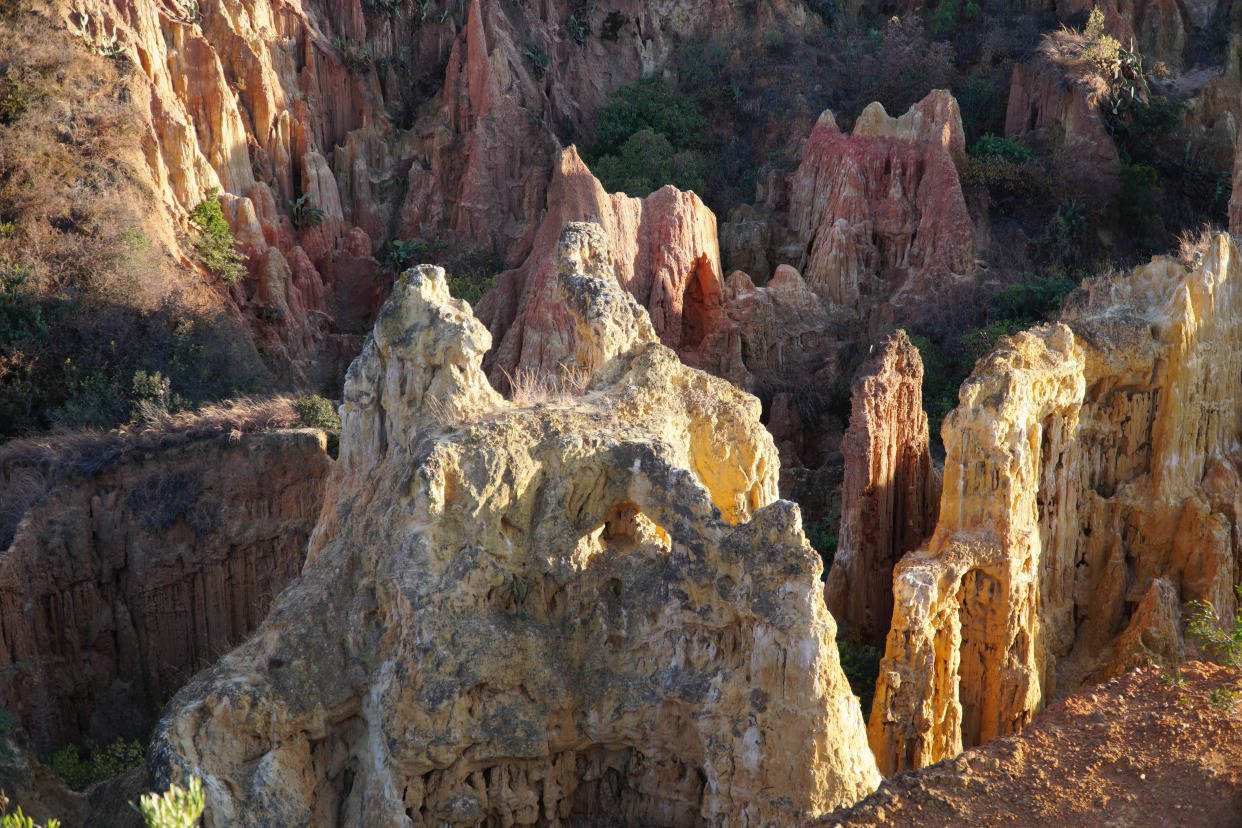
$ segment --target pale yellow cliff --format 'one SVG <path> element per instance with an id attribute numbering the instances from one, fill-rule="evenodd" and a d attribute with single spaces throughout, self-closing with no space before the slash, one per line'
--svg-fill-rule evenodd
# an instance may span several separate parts
<path id="1" fill-rule="evenodd" d="M 185 688 L 169 705 L 151 747 L 156 775 L 205 779 L 210 825 L 591 825 L 605 818 L 628 824 L 753 826 L 788 825 L 859 798 L 879 782 L 858 706 L 839 667 L 833 622 L 820 598 L 820 559 L 805 541 L 797 506 L 776 499 L 778 465 L 773 441 L 759 423 L 759 401 L 721 380 L 685 367 L 657 338 L 646 311 L 612 279 L 608 240 L 597 225 L 570 225 L 561 239 L 557 282 L 574 324 L 574 364 L 590 378 L 519 406 L 493 393 L 479 365 L 491 338 L 464 303 L 450 298 L 442 270 L 424 267 L 403 276 L 346 382 L 341 453 L 301 581 L 284 592 L 255 636 Z"/>
<path id="2" fill-rule="evenodd" d="M 870 742 L 885 773 L 929 764 L 1024 725 L 1049 699 L 1143 663 L 1169 663 L 1181 656 L 1180 607 L 1186 600 L 1205 599 L 1231 614 L 1238 572 L 1238 436 L 1242 418 L 1242 308 L 1237 245 L 1222 234 L 1211 241 L 1194 270 L 1162 257 L 1128 275 L 1087 284 L 1070 299 L 1061 321 L 1008 338 L 976 366 L 943 430 L 947 455 L 939 522 L 930 543 L 901 561 L 894 576 L 894 615 L 869 728 Z"/>

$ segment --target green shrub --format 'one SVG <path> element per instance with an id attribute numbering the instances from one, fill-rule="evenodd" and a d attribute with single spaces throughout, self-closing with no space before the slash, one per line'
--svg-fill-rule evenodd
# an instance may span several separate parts
<path id="1" fill-rule="evenodd" d="M 371 67 L 374 57 L 370 45 L 351 39 L 338 36 L 332 42 L 334 47 L 340 52 L 343 62 L 353 71 L 359 73 L 366 73 Z"/>
<path id="2" fill-rule="evenodd" d="M 1225 665 L 1234 669 L 1242 669 L 1242 607 L 1237 611 L 1227 625 L 1223 625 L 1213 605 L 1206 601 L 1192 601 L 1187 604 L 1189 612 L 1188 634 L 1195 638 L 1206 653 L 1218 659 Z M 1242 602 L 1242 586 L 1236 586 L 1234 592 Z"/>
<path id="3" fill-rule="evenodd" d="M 1084 41 L 1082 51 L 1082 58 L 1104 77 L 1111 79 L 1114 75 L 1120 61 L 1121 45 L 1119 41 L 1107 33 L 1105 14 L 1095 5 L 1090 13 L 1083 34 Z"/>
<path id="4" fill-rule="evenodd" d="M 198 231 L 194 243 L 197 258 L 206 268 L 230 284 L 238 281 L 244 277 L 246 272 L 241 255 L 236 249 L 232 233 L 219 202 L 219 188 L 211 188 L 190 213 L 190 221 Z"/>
<path id="5" fill-rule="evenodd" d="M 9 74 L 0 77 L 0 124 L 11 124 L 24 114 L 37 99 L 40 95 L 33 86 L 15 75 Z"/>
<path id="6" fill-rule="evenodd" d="M 171 381 L 158 371 L 149 373 L 143 370 L 139 370 L 134 373 L 132 384 L 132 393 L 131 420 L 135 422 L 154 424 L 183 409 L 184 403 L 181 397 L 171 391 Z"/>
<path id="7" fill-rule="evenodd" d="M 874 696 L 882 655 L 881 651 L 870 645 L 856 645 L 839 637 L 837 642 L 842 669 L 853 691 L 859 698 L 864 720 L 869 718 Z"/>
<path id="8" fill-rule="evenodd" d="M 1016 141 L 991 134 L 985 134 L 970 148 L 969 155 L 975 158 L 980 158 L 992 156 L 1013 163 L 1022 163 L 1031 159 L 1032 151 Z"/>
<path id="9" fill-rule="evenodd" d="M 973 0 L 968 0 L 963 4 L 962 0 L 942 0 L 932 18 L 932 32 L 937 37 L 944 37 L 953 33 L 954 29 L 963 22 L 976 19 L 981 11 L 979 5 Z"/>
<path id="10" fill-rule="evenodd" d="M 702 111 L 692 98 L 668 90 L 659 78 L 646 78 L 633 85 L 620 88 L 611 97 L 609 103 L 600 110 L 597 117 L 596 138 L 590 154 L 595 158 L 618 153 L 626 142 L 638 132 L 649 130 L 661 136 L 678 151 L 689 148 L 703 147 L 706 124 Z"/>
<path id="11" fill-rule="evenodd" d="M 1033 204 L 1045 203 L 1051 196 L 1055 185 L 1045 165 L 1032 158 L 1022 162 L 1015 162 L 994 154 L 985 154 L 978 156 L 971 155 L 963 161 L 959 170 L 960 179 L 964 188 L 981 188 L 986 189 L 992 201 L 1004 211 L 1026 207 Z"/>
<path id="12" fill-rule="evenodd" d="M 92 771 L 96 779 L 101 780 L 111 778 L 141 766 L 145 760 L 145 751 L 143 745 L 136 740 L 117 739 L 110 744 L 93 752 L 90 761 Z"/>
<path id="13" fill-rule="evenodd" d="M 414 265 L 435 262 L 448 248 L 448 243 L 438 237 L 428 238 L 421 237 L 411 240 L 394 239 L 390 242 L 384 257 L 384 265 L 397 275 Z"/>
<path id="14" fill-rule="evenodd" d="M 48 763 L 50 768 L 74 790 L 83 791 L 95 783 L 129 771 L 141 765 L 144 760 L 144 747 L 135 740 L 118 739 L 109 745 L 95 750 L 87 757 L 82 756 L 82 749 L 76 744 L 66 745 L 52 755 Z"/>
<path id="15" fill-rule="evenodd" d="M 299 230 L 319 225 L 324 221 L 325 217 L 324 211 L 317 207 L 310 194 L 305 193 L 289 203 L 293 225 Z"/>
<path id="16" fill-rule="evenodd" d="M 1227 712 L 1231 712 L 1235 710 L 1240 699 L 1242 699 L 1242 693 L 1222 687 L 1223 688 L 1214 688 L 1209 695 L 1209 703 L 1214 709 Z"/>
<path id="17" fill-rule="evenodd" d="M 677 150 L 665 136 L 650 129 L 644 129 L 634 134 L 621 146 L 616 154 L 601 156 L 594 166 L 594 172 L 608 192 L 624 192 L 632 196 L 643 197 L 667 184 L 671 184 L 679 189 L 703 192 L 706 170 L 706 162 L 701 154 L 692 150 Z"/>
<path id="18" fill-rule="evenodd" d="M 992 304 L 999 319 L 1019 323 L 1025 328 L 1051 318 L 1059 311 L 1062 301 L 1077 286 L 1074 281 L 1064 276 L 1032 277 L 1027 281 L 1007 287 L 993 298 Z"/>
<path id="19" fill-rule="evenodd" d="M 1087 228 L 1087 217 L 1086 208 L 1075 199 L 1065 198 L 1058 206 L 1054 214 L 1048 221 L 1041 236 L 1038 240 L 1038 245 L 1046 259 L 1059 266 L 1063 266 L 1080 261 L 1083 257 L 1084 251 L 1083 236 Z"/>
<path id="20" fill-rule="evenodd" d="M 592 32 L 590 19 L 596 8 L 596 0 L 571 0 L 570 4 L 571 12 L 564 25 L 567 32 L 571 38 L 579 47 L 583 48 Z"/>
<path id="21" fill-rule="evenodd" d="M 807 538 L 812 547 L 819 553 L 824 565 L 823 577 L 826 578 L 834 560 L 839 540 L 839 518 L 834 515 L 828 515 L 807 531 Z"/>
<path id="22" fill-rule="evenodd" d="M 543 46 L 532 40 L 528 44 L 524 53 L 532 68 L 535 74 L 536 78 L 542 78 L 550 66 L 550 58 L 548 53 Z"/>
<path id="23" fill-rule="evenodd" d="M 302 396 L 293 402 L 293 408 L 299 419 L 301 426 L 320 429 L 331 434 L 339 435 L 341 428 L 341 421 L 337 412 L 329 401 L 317 395 Z"/>
<path id="24" fill-rule="evenodd" d="M 1122 164 L 1122 183 L 1118 198 L 1122 226 L 1143 253 L 1155 253 L 1162 247 L 1161 242 L 1165 233 L 1165 228 L 1159 207 L 1164 193 L 1159 183 L 1160 177 L 1155 167 L 1144 164 Z"/>
<path id="25" fill-rule="evenodd" d="M 451 294 L 456 298 L 465 300 L 473 306 L 477 304 L 484 294 L 495 283 L 495 275 L 487 276 L 456 275 L 450 272 L 447 276 L 448 286 Z"/>
<path id="26" fill-rule="evenodd" d="M 81 756 L 81 747 L 75 744 L 69 744 L 54 753 L 48 761 L 48 766 L 71 788 L 78 791 L 84 790 L 94 781 L 89 762 Z"/>
<path id="27" fill-rule="evenodd" d="M 184 789 L 174 783 L 164 794 L 151 793 L 143 795 L 135 809 L 142 815 L 146 828 L 194 828 L 203 813 L 205 805 L 205 795 L 201 781 L 193 776 Z"/>
<path id="28" fill-rule="evenodd" d="M 965 133 L 968 140 L 975 139 L 1003 130 L 1005 121 L 1008 88 L 988 79 L 967 76 L 953 81 L 949 87 L 959 105 Z"/>

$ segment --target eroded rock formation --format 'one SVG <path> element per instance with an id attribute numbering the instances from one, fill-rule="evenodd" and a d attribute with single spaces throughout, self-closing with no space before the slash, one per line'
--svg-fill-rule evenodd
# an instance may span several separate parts
<path id="1" fill-rule="evenodd" d="M 1117 149 L 1103 120 L 1101 109 L 1108 91 L 1106 83 L 1084 65 L 1081 56 L 1055 35 L 1045 42 L 1042 52 L 1031 61 L 1014 67 L 1006 108 L 1005 135 L 1031 146 L 1042 147 L 1059 158 L 1060 184 L 1074 198 L 1107 198 L 1117 194 L 1121 185 L 1121 164 Z"/>
<path id="2" fill-rule="evenodd" d="M 758 421 L 758 402 L 725 382 L 686 367 L 661 343 L 645 310 L 613 281 L 606 239 L 597 226 L 570 225 L 561 241 L 557 283 L 574 328 L 574 361 L 592 377 L 585 392 L 519 408 L 493 392 L 479 365 L 491 339 L 464 302 L 450 299 L 442 270 L 422 266 L 400 280 L 346 382 L 341 455 L 301 580 L 283 593 L 256 635 L 186 687 L 170 704 L 150 750 L 160 778 L 193 774 L 207 780 L 209 825 L 326 824 L 361 825 L 597 824 L 728 825 L 788 824 L 860 796 L 878 782 L 857 706 L 837 662 L 833 623 L 816 588 L 821 563 L 802 535 L 797 508 L 776 498 L 777 453 Z"/>
<path id="3" fill-rule="evenodd" d="M 234 301 L 264 321 L 252 330 L 273 354 L 284 355 L 298 371 L 334 361 L 357 345 L 340 339 L 365 332 L 379 302 L 375 256 L 389 239 L 443 238 L 500 255 L 513 267 L 531 251 L 565 128 L 589 138 L 590 117 L 617 87 L 654 73 L 667 62 L 678 39 L 720 37 L 746 27 L 758 38 L 772 26 L 807 27 L 819 23 L 797 0 L 649 3 L 627 0 L 598 8 L 567 0 L 515 5 L 486 0 L 432 0 L 404 6 L 355 0 L 322 4 L 268 0 L 157 3 L 152 0 L 76 0 L 61 7 L 62 21 L 95 45 L 117 41 L 146 84 L 136 92 L 148 117 L 134 128 L 141 133 L 150 173 L 170 220 L 187 231 L 186 215 L 211 187 L 220 187 L 226 215 L 250 264 L 251 278 L 229 289 Z M 308 220 L 307 206 L 322 210 L 322 222 Z"/>
<path id="4" fill-rule="evenodd" d="M 965 150 L 958 105 L 948 93 L 937 89 L 898 120 L 887 117 L 879 103 L 870 104 L 860 116 L 851 135 L 840 132 L 830 111 L 823 114 L 804 146 L 801 164 L 791 179 L 790 226 L 806 247 L 801 269 L 807 281 L 826 302 L 847 312 L 845 316 L 874 328 L 894 319 L 894 308 L 924 302 L 927 295 L 945 291 L 975 274 L 974 233 L 954 162 Z"/>
<path id="5" fill-rule="evenodd" d="M 840 635 L 883 648 L 893 611 L 892 584 L 894 567 L 904 554 L 915 549 L 931 535 L 938 514 L 940 478 L 930 461 L 928 419 L 922 407 L 923 364 L 918 351 L 902 330 L 875 345 L 853 381 L 851 419 L 840 448 L 845 458 L 840 541 L 824 590 L 829 610 L 838 623 Z"/>
<path id="6" fill-rule="evenodd" d="M 15 666 L 0 675 L 0 705 L 16 714 L 41 750 L 87 737 L 105 745 L 120 734 L 133 739 L 149 732 L 156 705 L 257 627 L 275 595 L 298 573 L 320 501 L 329 462 L 322 433 L 309 430 L 281 430 L 195 442 L 112 464 L 97 473 L 54 480 L 25 510 L 11 544 L 0 556 L 0 663 Z M 34 485 L 34 470 L 4 469 L 5 485 Z"/>
<path id="7" fill-rule="evenodd" d="M 722 311 L 722 282 L 715 216 L 695 194 L 666 186 L 643 199 L 607 193 L 572 147 L 562 152 L 548 192 L 547 207 L 530 256 L 519 268 L 504 273 L 479 304 L 478 317 L 488 326 L 497 344 L 484 360 L 493 385 L 504 390 L 518 372 L 538 374 L 552 371 L 573 354 L 570 317 L 557 288 L 557 249 L 561 229 L 569 222 L 590 220 L 602 224 L 611 241 L 615 279 L 646 308 L 658 337 L 689 364 L 714 368 L 716 374 L 739 376 L 741 367 L 723 365 L 729 354 L 704 353 L 704 345 L 719 323 Z"/>
<path id="8" fill-rule="evenodd" d="M 902 559 L 894 578 L 895 608 L 870 723 L 869 737 L 882 770 L 889 772 L 928 764 L 1023 726 L 1047 700 L 1144 662 L 1172 663 L 1181 656 L 1179 609 L 1186 600 L 1207 599 L 1228 615 L 1235 609 L 1232 585 L 1239 582 L 1239 433 L 1242 425 L 1242 298 L 1237 247 L 1226 235 L 1214 237 L 1194 270 L 1162 257 L 1124 277 L 1091 283 L 1074 295 L 1061 321 L 1008 338 L 976 366 L 943 430 L 947 455 L 939 522 L 928 545 Z"/>

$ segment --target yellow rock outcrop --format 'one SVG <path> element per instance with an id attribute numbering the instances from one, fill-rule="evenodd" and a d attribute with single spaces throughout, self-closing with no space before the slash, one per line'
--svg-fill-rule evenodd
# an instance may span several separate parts
<path id="1" fill-rule="evenodd" d="M 1237 246 L 1223 234 L 1213 238 L 1193 271 L 1174 259 L 1159 258 L 1123 277 L 1087 284 L 1071 298 L 1061 320 L 1006 339 L 980 363 L 960 391 L 960 404 L 942 427 L 947 454 L 939 522 L 928 545 L 904 557 L 894 575 L 894 614 L 869 727 L 870 742 L 884 773 L 926 765 L 1023 726 L 1048 699 L 1142 663 L 1169 662 L 1181 656 L 1178 609 L 1185 600 L 1208 599 L 1225 613 L 1235 608 L 1230 586 L 1239 581 L 1239 431 L 1242 424 L 1242 300 Z"/>
<path id="2" fill-rule="evenodd" d="M 591 378 L 579 395 L 553 390 L 543 402 L 518 406 L 493 392 L 479 366 L 491 338 L 463 301 L 450 299 L 442 270 L 422 266 L 401 279 L 346 381 L 341 453 L 300 582 L 285 591 L 256 635 L 182 690 L 168 707 L 150 750 L 157 777 L 198 775 L 207 782 L 209 825 L 589 825 L 606 818 L 626 824 L 751 826 L 788 825 L 862 796 L 879 782 L 858 706 L 839 667 L 833 621 L 819 595 L 820 560 L 803 537 L 798 507 L 776 499 L 778 465 L 773 441 L 759 423 L 759 402 L 725 382 L 684 366 L 658 339 L 645 310 L 612 279 L 607 239 L 597 225 L 570 225 L 562 238 L 557 270 L 561 296 L 574 322 L 574 362 Z"/>

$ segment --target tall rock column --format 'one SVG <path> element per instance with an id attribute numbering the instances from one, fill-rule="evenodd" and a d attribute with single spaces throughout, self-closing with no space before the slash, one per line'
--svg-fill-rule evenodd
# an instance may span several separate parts
<path id="1" fill-rule="evenodd" d="M 845 462 L 840 543 L 824 590 L 829 610 L 838 623 L 841 636 L 882 648 L 888 632 L 893 607 L 892 590 L 893 569 L 899 559 L 929 537 L 935 526 L 940 495 L 940 478 L 930 463 L 928 422 L 921 400 L 923 369 L 920 353 L 900 329 L 876 345 L 853 381 L 851 421 L 841 444 Z"/>
<path id="2" fill-rule="evenodd" d="M 1061 321 L 1002 339 L 995 350 L 977 364 L 943 430 L 947 454 L 939 523 L 927 545 L 901 559 L 894 576 L 894 612 L 870 723 L 869 737 L 883 772 L 927 765 L 1023 726 L 1049 700 L 1143 664 L 1174 664 L 1181 656 L 1180 609 L 1188 600 L 1209 600 L 1227 617 L 1235 611 L 1232 586 L 1242 577 L 1242 475 L 1238 435 L 1242 428 L 1242 294 L 1238 247 L 1227 235 L 1208 241 L 1195 269 L 1163 256 L 1125 276 L 1091 281 L 1069 298 Z"/>

